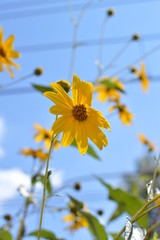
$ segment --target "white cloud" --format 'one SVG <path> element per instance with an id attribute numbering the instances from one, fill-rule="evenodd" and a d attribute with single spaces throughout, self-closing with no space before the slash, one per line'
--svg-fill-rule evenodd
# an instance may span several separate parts
<path id="1" fill-rule="evenodd" d="M 29 190 L 30 186 L 30 176 L 29 176 L 21 170 L 16 168 L 12 168 L 14 169 L 0 170 L 0 193 L 0 203 L 3 204 L 3 202 L 4 202 L 18 196 L 20 196 L 20 194 L 18 191 L 19 186 L 24 186 L 26 190 Z M 63 173 L 61 171 L 57 171 L 53 170 L 52 173 L 52 175 L 50 177 L 51 183 L 53 187 L 58 188 L 62 186 Z M 38 191 L 35 191 L 38 193 L 42 188 L 42 184 L 37 184 L 36 186 Z"/>
<path id="2" fill-rule="evenodd" d="M 23 185 L 27 187 L 28 188 L 30 184 L 30 180 L 29 176 L 20 170 L 15 168 L 15 169 L 4 170 L 0 170 L 0 194 L 0 199 L 1 203 L 4 201 L 6 201 L 18 195 L 18 191 L 17 190 L 20 185 Z"/>
<path id="3" fill-rule="evenodd" d="M 0 119 L 0 157 L 3 157 L 4 155 L 4 151 L 2 147 L 1 146 L 2 140 L 4 136 L 5 130 L 5 125 L 4 120 L 1 116 Z"/>
<path id="4" fill-rule="evenodd" d="M 55 188 L 60 188 L 62 186 L 63 182 L 63 175 L 64 175 L 62 171 L 58 170 L 54 170 L 53 168 L 52 173 L 52 175 L 50 177 L 51 183 L 54 189 Z"/>

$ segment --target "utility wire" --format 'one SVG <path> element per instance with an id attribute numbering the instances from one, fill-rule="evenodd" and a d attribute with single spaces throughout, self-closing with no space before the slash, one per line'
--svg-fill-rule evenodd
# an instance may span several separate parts
<path id="1" fill-rule="evenodd" d="M 22 18 L 27 18 L 45 15 L 49 15 L 56 14 L 65 13 L 69 12 L 68 4 L 63 6 L 52 7 L 39 9 L 34 9 L 26 11 L 16 11 L 8 13 L 0 14 L 0 17 L 1 21 L 5 21 Z M 93 9 L 107 8 L 108 7 L 112 4 L 112 6 L 120 6 L 136 4 L 145 3 L 155 2 L 159 2 L 160 0 L 140 0 L 130 1 L 122 0 L 124 1 L 114 2 L 107 2 L 107 4 L 101 3 L 96 3 L 89 8 L 90 10 Z M 74 4 L 73 7 L 74 11 L 79 11 L 84 6 L 81 4 Z"/>
<path id="2" fill-rule="evenodd" d="M 10 95 L 25 94 L 38 92 L 37 93 L 39 92 L 34 89 L 35 88 L 29 87 L 20 87 L 18 88 L 13 88 L 5 90 L 1 89 L 0 92 L 0 97 Z M 148 76 L 149 80 L 153 81 L 151 82 L 155 82 L 159 81 L 160 83 L 160 75 L 156 75 L 158 76 Z M 139 82 L 137 78 L 133 78 L 133 79 L 123 81 L 124 84 L 136 83 L 140 83 Z"/>
<path id="3" fill-rule="evenodd" d="M 73 43 L 70 41 L 66 41 L 64 42 L 48 43 L 44 44 L 40 44 L 21 46 L 17 46 L 16 48 L 19 52 L 24 53 L 40 52 L 54 50 L 64 49 L 68 49 L 72 48 Z M 131 40 L 131 36 L 120 36 L 116 37 L 104 38 L 103 43 L 104 44 L 119 44 L 127 42 L 130 38 Z M 99 45 L 99 39 L 91 39 L 89 40 L 84 40 L 78 41 L 77 46 L 78 47 L 90 47 L 94 46 Z M 160 40 L 160 33 L 155 33 L 151 34 L 144 34 L 141 36 L 141 40 L 145 41 L 149 41 Z"/>

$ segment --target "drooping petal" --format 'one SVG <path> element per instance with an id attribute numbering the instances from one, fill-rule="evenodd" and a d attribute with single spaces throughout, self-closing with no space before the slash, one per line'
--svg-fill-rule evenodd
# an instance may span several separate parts
<path id="1" fill-rule="evenodd" d="M 74 221 L 75 220 L 75 216 L 72 214 L 70 214 L 66 216 L 63 218 L 64 223 L 65 222 L 70 221 Z"/>
<path id="2" fill-rule="evenodd" d="M 88 138 L 86 132 L 86 127 L 87 127 L 85 122 L 78 122 L 77 126 L 77 130 L 75 138 L 77 143 L 78 148 L 80 152 L 82 155 L 86 153 L 88 148 Z"/>
<path id="3" fill-rule="evenodd" d="M 88 83 L 85 81 L 84 80 L 81 82 L 78 76 L 74 74 L 73 80 L 72 91 L 72 96 L 74 105 L 76 105 L 83 104 L 88 106 L 89 108 L 91 105 L 92 101 L 93 89 L 93 85 L 92 83 Z"/>
<path id="4" fill-rule="evenodd" d="M 88 127 L 86 128 L 88 137 L 89 137 L 92 142 L 101 150 L 102 150 L 103 146 L 107 146 L 108 142 L 108 141 L 105 135 L 99 128 L 95 126 L 91 123 L 88 122 Z"/>
<path id="5" fill-rule="evenodd" d="M 88 120 L 95 123 L 95 125 L 100 126 L 98 127 L 107 128 L 110 132 L 111 130 L 110 125 L 108 121 L 103 117 L 102 113 L 92 108 L 90 108 L 90 112 L 89 115 Z"/>
<path id="6" fill-rule="evenodd" d="M 73 104 L 72 100 L 66 92 L 59 84 L 55 83 L 51 83 L 50 85 L 55 91 L 55 92 L 59 94 L 59 95 L 63 100 L 63 101 L 67 102 L 68 106 L 69 104 L 71 108 L 73 105 Z"/>
<path id="7" fill-rule="evenodd" d="M 73 141 L 75 137 L 77 129 L 77 121 L 73 119 L 72 119 L 66 123 L 65 129 L 63 133 L 62 140 L 61 142 L 63 147 L 66 147 L 70 145 Z"/>

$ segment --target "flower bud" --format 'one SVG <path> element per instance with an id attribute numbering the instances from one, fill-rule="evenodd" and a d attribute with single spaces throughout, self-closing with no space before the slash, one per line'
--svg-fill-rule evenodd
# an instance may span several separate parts
<path id="1" fill-rule="evenodd" d="M 64 80 L 60 80 L 55 83 L 59 84 L 67 93 L 70 91 L 71 87 L 70 83 L 68 81 Z"/>
<path id="2" fill-rule="evenodd" d="M 34 74 L 34 75 L 39 76 L 43 74 L 43 69 L 40 67 L 39 67 L 35 69 Z"/>

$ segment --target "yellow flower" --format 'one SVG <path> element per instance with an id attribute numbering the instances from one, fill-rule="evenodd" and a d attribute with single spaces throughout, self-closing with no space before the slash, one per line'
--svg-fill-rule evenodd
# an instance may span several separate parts
<path id="1" fill-rule="evenodd" d="M 15 51 L 14 52 L 13 46 L 14 38 L 15 40 L 14 35 L 10 35 L 4 43 L 3 41 L 3 29 L 1 26 L 0 33 L 0 72 L 4 71 L 3 70 L 3 63 L 4 65 L 10 74 L 10 75 L 13 79 L 14 76 L 12 72 L 11 67 L 15 67 L 19 69 L 21 67 L 10 59 L 14 58 L 12 59 L 21 57 L 20 56 L 19 52 Z"/>
<path id="2" fill-rule="evenodd" d="M 82 216 L 81 215 L 81 214 L 76 215 L 72 213 L 68 215 L 63 218 L 64 223 L 65 222 L 69 222 L 68 221 L 72 222 L 70 226 L 69 227 L 70 231 L 73 231 L 83 227 L 88 227 L 88 223 L 86 219 Z"/>
<path id="3" fill-rule="evenodd" d="M 146 74 L 146 68 L 143 62 L 141 62 L 141 68 L 139 72 L 135 67 L 133 73 L 135 73 L 135 74 L 140 81 L 141 81 L 141 85 L 142 89 L 146 92 L 148 92 L 149 86 L 149 80 Z"/>
<path id="4" fill-rule="evenodd" d="M 141 143 L 147 146 L 148 147 L 148 151 L 153 152 L 151 151 L 155 151 L 155 144 L 154 144 L 146 138 L 144 134 L 140 133 L 139 132 L 138 137 Z"/>
<path id="5" fill-rule="evenodd" d="M 114 77 L 116 78 L 110 79 L 112 80 L 105 78 L 104 79 L 100 81 L 100 85 L 95 87 L 95 91 L 99 93 L 98 98 L 98 100 L 103 101 L 101 102 L 105 102 L 107 99 L 110 100 L 118 99 L 122 96 L 121 95 L 120 93 L 124 91 L 124 86 L 119 80 L 118 82 L 118 78 Z"/>
<path id="6" fill-rule="evenodd" d="M 36 142 L 40 142 L 44 141 L 45 145 L 46 150 L 47 149 L 51 148 L 50 147 L 52 136 L 52 132 L 47 129 L 42 127 L 40 124 L 36 123 L 35 122 L 34 127 L 37 131 L 37 132 L 34 136 L 34 138 Z M 60 144 L 58 140 L 56 139 L 55 139 L 53 144 L 53 148 L 56 150 L 60 148 Z"/>
<path id="7" fill-rule="evenodd" d="M 113 112 L 112 111 L 117 109 L 119 114 L 119 116 L 121 120 L 123 125 L 130 125 L 132 121 L 134 116 L 133 115 L 131 112 L 129 112 L 126 106 L 122 104 L 118 101 L 117 100 L 115 106 L 113 106 L 109 108 L 109 112 Z"/>
<path id="8" fill-rule="evenodd" d="M 44 153 L 42 148 L 36 149 L 38 150 L 34 150 L 31 148 L 27 148 L 29 149 L 23 149 L 21 150 L 21 154 L 25 155 L 26 156 L 32 156 L 34 158 L 39 158 L 42 162 L 46 160 L 48 156 L 48 153 Z"/>
<path id="9" fill-rule="evenodd" d="M 88 148 L 88 137 L 95 143 L 100 150 L 102 150 L 103 146 L 107 146 L 108 142 L 105 134 L 101 131 L 100 127 L 107 128 L 110 132 L 110 125 L 108 121 L 104 119 L 103 115 L 99 112 L 91 107 L 93 91 L 93 87 L 92 83 L 88 83 L 84 80 L 81 82 L 78 76 L 74 74 L 73 80 L 72 91 L 72 100 L 69 96 L 65 91 L 59 84 L 55 83 L 51 83 L 50 85 L 54 90 L 55 92 L 48 91 L 43 94 L 56 104 L 50 108 L 50 113 L 57 115 L 62 115 L 58 118 L 57 118 L 52 127 L 53 134 L 58 134 L 63 132 L 62 141 L 62 146 L 65 147 L 70 145 L 73 141 L 75 139 L 77 143 L 78 148 L 81 154 L 85 154 Z"/>

